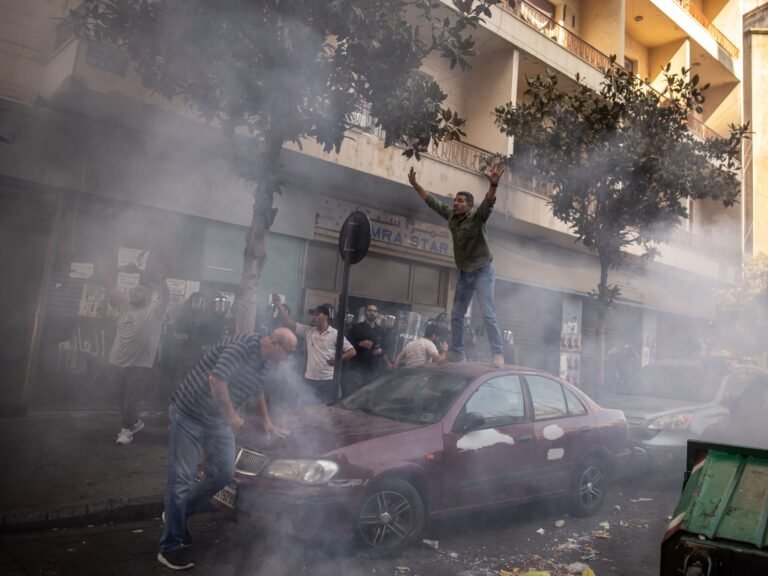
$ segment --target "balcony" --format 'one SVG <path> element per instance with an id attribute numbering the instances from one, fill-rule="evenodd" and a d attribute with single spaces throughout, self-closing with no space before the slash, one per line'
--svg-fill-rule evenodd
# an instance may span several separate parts
<path id="1" fill-rule="evenodd" d="M 688 0 L 673 0 L 706 29 L 723 49 L 734 58 L 739 58 L 739 50 L 709 19 L 698 7 Z"/>
<path id="2" fill-rule="evenodd" d="M 498 4 L 503 10 L 520 18 L 527 24 L 545 36 L 562 46 L 588 64 L 600 70 L 610 67 L 610 58 L 588 43 L 553 20 L 537 8 L 521 0 L 519 8 L 510 6 L 506 1 Z"/>

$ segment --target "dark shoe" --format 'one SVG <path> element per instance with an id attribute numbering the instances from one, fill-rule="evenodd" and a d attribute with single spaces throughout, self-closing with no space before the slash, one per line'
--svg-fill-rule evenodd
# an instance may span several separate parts
<path id="1" fill-rule="evenodd" d="M 182 544 L 182 548 L 186 548 L 190 547 L 192 543 L 192 539 L 191 534 L 187 526 L 185 526 L 185 532 Z M 163 511 L 161 515 L 161 519 L 164 525 L 165 523 L 165 512 Z"/>
<path id="2" fill-rule="evenodd" d="M 446 356 L 447 362 L 456 363 L 460 363 L 465 361 L 465 357 L 464 357 L 463 353 L 459 353 L 451 350 L 449 350 Z"/>
<path id="3" fill-rule="evenodd" d="M 162 564 L 167 567 L 174 570 L 186 570 L 194 567 L 194 563 L 187 559 L 185 553 L 181 550 L 173 550 L 171 551 L 159 552 L 156 559 Z"/>

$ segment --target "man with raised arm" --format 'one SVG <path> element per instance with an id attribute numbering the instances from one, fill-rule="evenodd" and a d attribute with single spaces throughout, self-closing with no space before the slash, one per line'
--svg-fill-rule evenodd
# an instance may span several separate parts
<path id="1" fill-rule="evenodd" d="M 481 204 L 475 209 L 473 194 L 461 190 L 455 196 L 451 207 L 429 194 L 417 181 L 415 169 L 411 168 L 408 175 L 409 182 L 430 208 L 446 219 L 453 239 L 454 257 L 459 273 L 451 316 L 451 342 L 448 361 L 460 362 L 464 360 L 464 317 L 470 305 L 473 295 L 477 296 L 479 308 L 485 325 L 492 354 L 493 364 L 499 367 L 504 365 L 503 342 L 496 317 L 494 292 L 495 274 L 492 264 L 493 257 L 489 246 L 486 224 L 494 207 L 496 191 L 504 169 L 495 165 L 486 176 L 489 182 L 489 187 Z"/>
<path id="2" fill-rule="evenodd" d="M 287 327 L 306 340 L 307 362 L 305 374 L 305 383 L 311 398 L 302 398 L 299 403 L 303 405 L 314 404 L 330 404 L 336 400 L 339 392 L 334 386 L 334 372 L 337 332 L 330 324 L 330 308 L 326 305 L 320 305 L 308 311 L 313 321 L 311 326 L 297 322 L 291 318 L 279 296 L 274 293 L 272 301 L 276 308 L 283 325 Z M 343 340 L 341 361 L 346 362 L 355 356 L 356 352 L 354 348 L 345 337 Z"/>
<path id="3" fill-rule="evenodd" d="M 158 298 L 153 300 L 153 286 L 143 272 L 138 284 L 129 290 L 127 296 L 116 288 L 114 280 L 108 271 L 104 259 L 99 261 L 99 270 L 110 304 L 119 310 L 115 336 L 108 360 L 113 367 L 117 385 L 118 400 L 121 412 L 122 427 L 116 438 L 116 443 L 123 445 L 131 443 L 135 434 L 145 427 L 138 413 L 138 404 L 151 378 L 151 371 L 157 354 L 161 333 L 163 316 L 168 305 L 169 297 L 165 267 L 157 266 L 158 286 Z"/>

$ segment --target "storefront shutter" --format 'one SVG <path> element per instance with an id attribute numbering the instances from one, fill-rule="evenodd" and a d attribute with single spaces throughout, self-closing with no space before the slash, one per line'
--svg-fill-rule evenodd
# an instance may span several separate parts
<path id="1" fill-rule="evenodd" d="M 505 281 L 496 281 L 496 305 L 498 322 L 501 330 L 509 329 L 513 331 L 518 363 L 524 366 L 545 370 L 553 374 L 558 374 L 560 337 L 562 318 L 562 293 L 551 290 Z M 478 324 L 482 321 L 478 317 L 472 324 Z"/>

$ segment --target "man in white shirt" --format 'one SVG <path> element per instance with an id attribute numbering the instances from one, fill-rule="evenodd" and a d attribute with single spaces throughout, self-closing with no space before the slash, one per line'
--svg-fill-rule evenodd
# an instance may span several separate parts
<path id="1" fill-rule="evenodd" d="M 277 295 L 273 295 L 273 303 L 276 307 L 284 326 L 288 327 L 306 340 L 307 362 L 305 374 L 305 382 L 313 393 L 317 404 L 330 404 L 339 397 L 333 381 L 337 335 L 337 330 L 330 326 L 330 308 L 326 305 L 321 305 L 309 311 L 312 321 L 312 326 L 300 323 L 292 319 Z M 354 348 L 345 337 L 342 346 L 342 363 L 354 357 L 356 353 Z"/>
<path id="2" fill-rule="evenodd" d="M 393 366 L 396 368 L 403 364 L 408 367 L 420 366 L 439 361 L 445 358 L 445 350 L 439 351 L 436 345 L 438 337 L 436 325 L 431 324 L 426 327 L 424 336 L 408 343 L 398 355 Z"/>
<path id="3" fill-rule="evenodd" d="M 122 445 L 130 444 L 135 434 L 144 428 L 144 422 L 139 418 L 138 405 L 142 395 L 151 381 L 151 372 L 157 354 L 162 328 L 162 319 L 169 301 L 169 290 L 167 285 L 165 268 L 158 265 L 158 299 L 153 299 L 153 286 L 148 282 L 147 275 L 143 274 L 138 284 L 126 294 L 117 289 L 113 277 L 107 269 L 106 260 L 102 258 L 99 263 L 98 269 L 103 281 L 110 304 L 119 310 L 116 327 L 116 333 L 108 360 L 114 371 L 116 380 L 121 414 L 122 427 L 116 438 L 116 443 Z"/>

